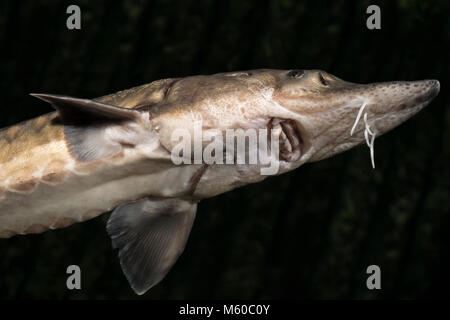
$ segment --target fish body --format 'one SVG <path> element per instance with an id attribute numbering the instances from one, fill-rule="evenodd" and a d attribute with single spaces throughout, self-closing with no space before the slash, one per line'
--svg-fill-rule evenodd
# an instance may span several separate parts
<path id="1" fill-rule="evenodd" d="M 196 214 L 197 204 L 200 200 L 295 169 L 305 163 L 318 161 L 342 152 L 366 141 L 370 148 L 374 166 L 374 140 L 418 112 L 438 94 L 440 88 L 437 80 L 377 83 L 365 85 L 346 82 L 321 70 L 253 70 L 248 71 L 162 80 L 92 100 L 40 93 L 35 96 L 52 104 L 58 111 L 0 130 L 0 237 L 9 237 L 18 234 L 38 233 L 89 219 L 114 209 L 106 227 L 114 248 L 119 249 L 119 256 L 124 273 L 136 293 L 141 294 L 162 280 L 184 249 Z"/>
<path id="2" fill-rule="evenodd" d="M 70 153 L 70 147 L 65 139 L 64 128 L 56 111 L 0 131 L 0 237 L 7 237 L 17 234 L 39 233 L 49 229 L 64 227 L 76 222 L 84 221 L 114 208 L 121 203 L 149 195 L 164 197 L 172 197 L 181 194 L 188 183 L 191 171 L 195 171 L 195 165 L 185 169 L 160 159 L 167 158 L 167 151 L 154 150 L 151 157 L 136 150 L 121 150 L 112 156 L 92 161 L 80 161 Z M 143 137 L 148 133 L 142 131 Z M 118 99 L 116 94 L 113 98 Z M 106 97 L 108 101 L 112 98 Z"/>

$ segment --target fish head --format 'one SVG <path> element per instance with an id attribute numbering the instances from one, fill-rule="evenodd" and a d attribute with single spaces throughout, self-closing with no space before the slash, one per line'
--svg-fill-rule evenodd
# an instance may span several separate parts
<path id="1" fill-rule="evenodd" d="M 290 117 L 296 124 L 296 129 L 301 141 L 301 156 L 298 161 L 303 162 L 315 162 L 333 156 L 366 141 L 372 152 L 374 139 L 399 125 L 421 110 L 437 96 L 440 88 L 439 80 L 397 81 L 366 84 L 360 84 L 348 82 L 321 70 L 291 70 L 278 73 L 278 85 L 273 94 L 273 99 L 280 108 L 288 110 L 292 113 Z"/>
<path id="2" fill-rule="evenodd" d="M 223 73 L 207 76 L 199 76 L 182 78 L 173 84 L 162 102 L 150 109 L 150 116 L 163 144 L 171 151 L 178 140 L 173 138 L 174 130 L 185 129 L 194 137 L 194 124 L 198 121 L 202 121 L 201 129 L 205 132 L 209 130 L 219 131 L 223 137 L 226 130 L 233 129 L 268 129 L 272 135 L 277 135 L 280 166 L 282 170 L 276 174 L 292 170 L 306 162 L 315 162 L 332 156 L 352 148 L 365 141 L 371 147 L 372 161 L 374 166 L 373 147 L 375 138 L 387 132 L 405 121 L 426 106 L 439 93 L 440 85 L 437 80 L 397 81 L 363 84 L 347 82 L 322 70 L 281 70 L 262 69 L 246 71 Z"/>

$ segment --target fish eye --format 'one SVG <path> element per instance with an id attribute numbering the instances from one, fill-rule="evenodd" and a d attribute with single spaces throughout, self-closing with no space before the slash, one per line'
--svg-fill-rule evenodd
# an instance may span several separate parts
<path id="1" fill-rule="evenodd" d="M 304 71 L 302 70 L 294 70 L 290 71 L 287 75 L 288 77 L 293 78 L 297 78 L 297 79 L 302 77 L 304 75 Z"/>
<path id="2" fill-rule="evenodd" d="M 324 86 L 328 86 L 328 82 L 323 76 L 320 72 L 319 75 L 319 80 Z"/>

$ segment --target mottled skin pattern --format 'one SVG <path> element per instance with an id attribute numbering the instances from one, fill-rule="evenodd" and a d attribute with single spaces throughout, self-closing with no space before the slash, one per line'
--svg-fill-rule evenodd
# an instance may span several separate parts
<path id="1" fill-rule="evenodd" d="M 42 179 L 50 181 L 57 181 L 60 170 L 55 163 L 65 162 L 61 156 L 64 151 L 64 136 L 61 125 L 57 123 L 57 113 L 54 112 L 10 127 L 0 131 L 0 158 L 2 169 L 0 172 L 0 181 L 4 182 L 8 180 L 8 188 L 21 191 L 26 191 L 33 188 L 36 182 L 31 179 L 32 173 L 36 171 L 45 160 L 55 159 L 53 167 L 55 167 L 42 175 Z"/>
<path id="2" fill-rule="evenodd" d="M 63 127 L 56 111 L 12 126 L 0 131 L 0 164 L 2 169 L 0 173 L 0 181 L 11 180 L 7 187 L 14 190 L 25 191 L 32 189 L 36 182 L 32 178 L 32 173 L 42 169 L 42 164 L 46 162 L 50 164 L 41 176 L 43 180 L 51 182 L 59 182 L 63 174 L 62 169 L 66 162 L 72 162 L 73 158 L 68 151 L 65 142 Z M 131 89 L 122 91 L 96 99 L 98 101 L 125 108 L 135 108 L 148 107 L 162 100 L 169 86 L 174 80 L 171 79 L 157 81 Z M 0 196 L 2 196 L 4 190 L 0 189 Z"/>
<path id="3" fill-rule="evenodd" d="M 189 165 L 175 166 L 170 160 L 170 152 L 175 145 L 170 136 L 175 129 L 182 128 L 192 131 L 195 120 L 202 120 L 203 130 L 239 128 L 269 128 L 274 121 L 290 121 L 296 125 L 295 133 L 301 141 L 301 156 L 293 161 L 280 160 L 279 174 L 295 169 L 304 163 L 321 160 L 351 148 L 364 141 L 364 122 L 360 121 L 352 137 L 350 131 L 361 104 L 366 103 L 365 111 L 371 127 L 378 136 L 395 127 L 419 111 L 439 93 L 439 82 L 432 80 L 405 82 L 391 82 L 362 85 L 343 81 L 323 71 L 255 70 L 250 71 L 162 80 L 97 99 L 106 104 L 139 110 L 143 118 L 135 123 L 116 124 L 105 130 L 105 136 L 120 143 L 121 150 L 109 158 L 92 161 L 81 161 L 68 145 L 62 123 L 56 112 L 22 123 L 0 131 L 0 237 L 8 237 L 17 234 L 34 233 L 65 226 L 94 217 L 123 203 L 146 196 L 175 197 L 196 200 L 216 195 L 246 184 L 263 180 L 267 176 L 260 176 L 259 165 Z"/>
<path id="4" fill-rule="evenodd" d="M 8 237 L 17 233 L 39 233 L 49 229 L 64 227 L 75 222 L 83 221 L 99 214 L 97 209 L 66 216 L 60 216 L 59 211 L 56 206 L 54 215 L 40 219 L 33 219 L 33 208 L 36 204 L 29 201 L 30 205 L 23 207 L 23 213 L 15 214 L 23 216 L 19 225 L 15 224 L 10 228 L 3 222 L 11 216 L 12 212 L 8 206 L 16 206 L 15 202 L 20 201 L 23 205 L 24 199 L 29 200 L 33 198 L 33 194 L 41 196 L 51 192 L 62 183 L 72 181 L 76 185 L 77 176 L 81 176 L 86 181 L 86 176 L 102 168 L 104 173 L 105 165 L 101 162 L 80 163 L 69 151 L 64 134 L 63 126 L 57 112 L 53 112 L 12 126 L 0 131 L 0 209 L 0 237 Z M 164 98 L 167 89 L 174 80 L 168 79 L 157 81 L 96 99 L 96 100 L 125 108 L 138 108 L 152 105 Z M 109 164 L 115 159 L 107 159 Z M 114 158 L 120 158 L 120 154 Z"/>

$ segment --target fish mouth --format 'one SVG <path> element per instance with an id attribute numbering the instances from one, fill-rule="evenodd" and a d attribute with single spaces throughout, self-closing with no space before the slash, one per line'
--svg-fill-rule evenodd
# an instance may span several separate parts
<path id="1" fill-rule="evenodd" d="M 279 137 L 278 138 L 279 150 L 279 160 L 287 162 L 295 162 L 299 160 L 306 151 L 306 145 L 304 137 L 301 128 L 296 121 L 288 119 L 284 119 L 272 118 L 269 122 L 268 129 L 269 127 L 269 139 L 275 136 Z"/>

